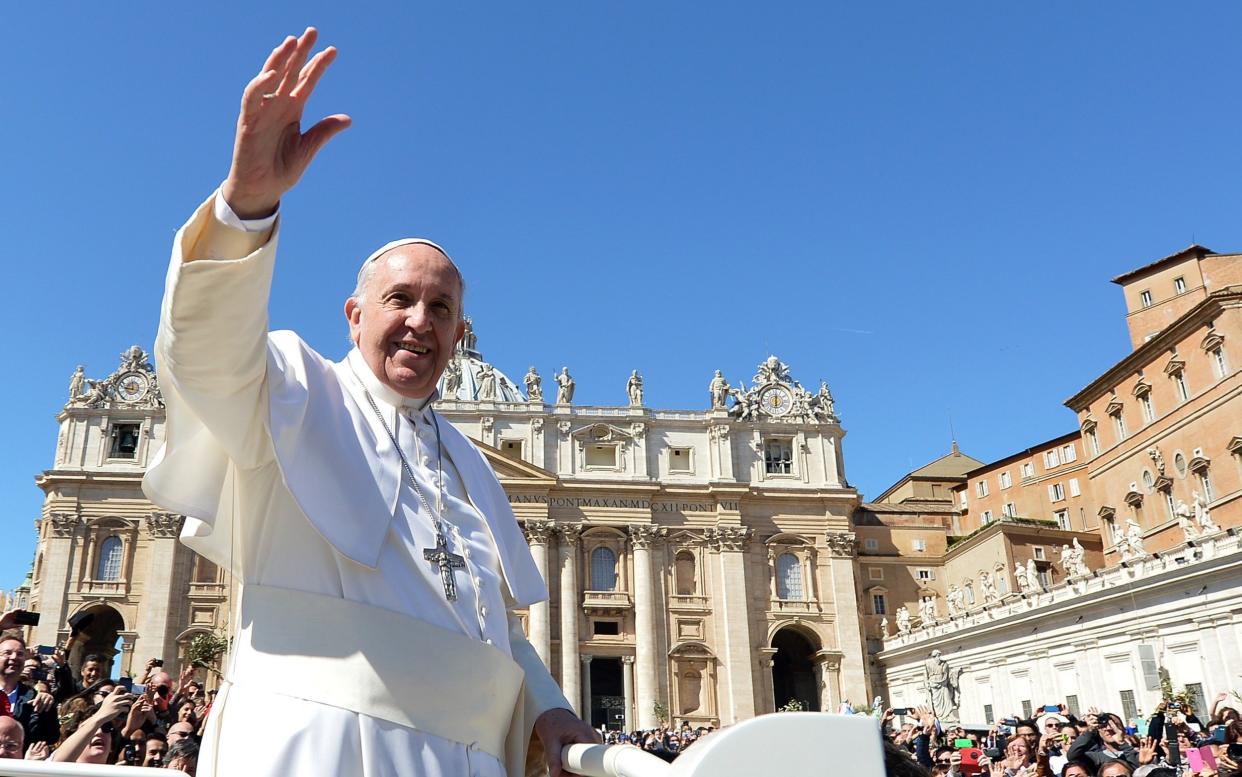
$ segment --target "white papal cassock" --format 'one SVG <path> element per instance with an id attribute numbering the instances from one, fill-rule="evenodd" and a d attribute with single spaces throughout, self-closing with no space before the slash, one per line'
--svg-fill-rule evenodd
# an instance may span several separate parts
<path id="1" fill-rule="evenodd" d="M 234 647 L 227 676 L 208 723 L 199 777 L 264 777 L 268 775 L 503 775 L 514 766 L 514 738 L 525 740 L 534 717 L 549 708 L 570 707 L 526 638 L 512 610 L 547 598 L 546 590 L 496 477 L 478 449 L 448 423 L 440 420 L 449 546 L 466 561 L 456 574 L 457 601 L 447 601 L 438 568 L 422 557 L 436 543 L 433 524 L 402 472 L 400 459 L 363 394 L 369 390 L 402 448 L 425 495 L 435 505 L 437 466 L 436 421 L 429 402 L 401 398 L 378 381 L 356 350 L 337 364 L 324 359 L 291 332 L 267 332 L 267 307 L 279 225 L 255 234 L 226 224 L 229 213 L 216 194 L 176 234 L 156 344 L 157 371 L 167 406 L 166 442 L 143 482 L 151 501 L 188 516 L 181 540 L 234 575 L 241 582 Z M 497 708 L 496 697 L 517 699 L 510 711 Z"/>

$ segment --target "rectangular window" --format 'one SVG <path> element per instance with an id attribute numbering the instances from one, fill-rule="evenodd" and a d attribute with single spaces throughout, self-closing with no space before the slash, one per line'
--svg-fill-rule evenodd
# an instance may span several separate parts
<path id="1" fill-rule="evenodd" d="M 1045 467 L 1048 469 L 1054 468 L 1060 464 L 1059 454 L 1056 448 L 1044 452 Z"/>
<path id="2" fill-rule="evenodd" d="M 982 498 L 988 496 L 989 492 L 989 488 L 986 479 L 977 480 L 976 487 L 977 495 Z"/>
<path id="3" fill-rule="evenodd" d="M 1176 277 L 1174 281 L 1175 294 L 1179 295 L 1185 292 L 1186 288 L 1186 284 L 1183 277 Z"/>
<path id="4" fill-rule="evenodd" d="M 1172 376 L 1175 383 L 1180 401 L 1185 401 L 1189 399 L 1190 394 L 1187 382 L 1183 371 L 1178 371 Z"/>
<path id="5" fill-rule="evenodd" d="M 111 437 L 110 458 L 123 459 L 132 459 L 136 458 L 140 432 L 140 424 L 132 423 L 118 423 L 113 426 Z"/>
<path id="6" fill-rule="evenodd" d="M 882 568 L 870 567 L 868 571 L 869 580 L 874 581 L 884 580 L 884 572 Z"/>
<path id="7" fill-rule="evenodd" d="M 1202 496 L 1206 503 L 1210 503 L 1215 500 L 1213 485 L 1211 479 L 1209 470 L 1205 467 L 1197 473 L 1202 491 Z"/>
<path id="8" fill-rule="evenodd" d="M 1042 570 L 1039 570 L 1037 574 L 1041 587 L 1046 590 L 1052 586 L 1051 573 L 1046 569 Z"/>
<path id="9" fill-rule="evenodd" d="M 1154 406 L 1149 392 L 1140 396 L 1140 402 L 1143 412 L 1144 420 L 1148 423 L 1154 422 L 1156 418 Z"/>
<path id="10" fill-rule="evenodd" d="M 1185 687 L 1186 691 L 1192 699 L 1195 710 L 1210 710 L 1205 698 L 1203 688 L 1201 683 L 1188 683 Z"/>
<path id="11" fill-rule="evenodd" d="M 1046 560 L 1044 547 L 1040 546 L 1033 546 L 1032 548 L 1033 558 L 1038 561 Z"/>
<path id="12" fill-rule="evenodd" d="M 691 472 L 691 448 L 669 448 L 669 468 L 670 472 Z"/>
<path id="13" fill-rule="evenodd" d="M 1050 501 L 1055 502 L 1061 501 L 1065 498 L 1064 487 L 1062 483 L 1056 483 L 1048 485 L 1048 492 Z"/>
<path id="14" fill-rule="evenodd" d="M 1101 451 L 1098 435 L 1093 428 L 1091 431 L 1087 433 L 1087 436 L 1093 455 L 1099 455 Z"/>
<path id="15" fill-rule="evenodd" d="M 1135 701 L 1135 696 L 1133 690 L 1122 690 L 1120 693 L 1123 720 L 1128 723 L 1137 717 L 1137 707 Z"/>
<path id="16" fill-rule="evenodd" d="M 1032 714 L 1032 702 L 1029 700 L 1023 700 L 1021 704 L 1023 712 L 1023 719 L 1030 719 Z"/>
<path id="17" fill-rule="evenodd" d="M 1016 504 L 1012 502 L 1006 502 L 1002 509 L 1002 514 L 1007 517 L 1014 518 L 1018 516 Z"/>
<path id="18" fill-rule="evenodd" d="M 1076 478 L 1071 478 L 1068 482 L 1070 497 L 1077 497 L 1081 495 L 1081 491 L 1078 479 Z"/>
<path id="19" fill-rule="evenodd" d="M 1112 416 L 1117 437 L 1119 443 L 1127 438 L 1127 431 L 1123 415 L 1119 412 Z"/>
<path id="20" fill-rule="evenodd" d="M 874 594 L 872 598 L 873 614 L 878 615 L 887 615 L 885 596 L 882 594 Z"/>
<path id="21" fill-rule="evenodd" d="M 1062 446 L 1061 453 L 1061 457 L 1063 462 L 1067 463 L 1076 461 L 1076 447 L 1071 443 L 1066 445 Z"/>
<path id="22" fill-rule="evenodd" d="M 619 636 L 620 632 L 620 625 L 618 621 L 606 620 L 594 620 L 592 626 L 592 631 L 595 636 Z"/>
<path id="23" fill-rule="evenodd" d="M 1023 478 L 1029 478 L 1033 477 L 1034 473 L 1033 465 L 1028 462 L 1021 464 L 1021 470 Z"/>
<path id="24" fill-rule="evenodd" d="M 993 519 L 993 515 L 991 510 L 986 510 L 981 513 L 980 517 L 981 525 L 987 525 L 991 523 Z"/>
<path id="25" fill-rule="evenodd" d="M 915 551 L 922 552 L 926 551 L 926 544 L 924 539 L 920 538 L 912 539 L 912 546 Z"/>
<path id="26" fill-rule="evenodd" d="M 617 468 L 617 446 L 608 444 L 587 444 L 585 450 L 585 462 L 587 467 Z"/>
<path id="27" fill-rule="evenodd" d="M 1059 528 L 1068 532 L 1071 528 L 1068 510 L 1059 510 L 1054 512 L 1054 517 Z"/>
<path id="28" fill-rule="evenodd" d="M 1011 473 L 1008 471 L 1003 471 L 1000 475 L 1000 484 L 1002 489 L 1006 489 L 1012 486 L 1012 482 Z"/>
<path id="29" fill-rule="evenodd" d="M 877 538 L 866 538 L 864 541 L 864 547 L 866 550 L 873 551 L 878 550 L 879 544 Z"/>
<path id="30" fill-rule="evenodd" d="M 966 508 L 968 505 L 968 497 L 966 491 L 963 489 L 960 493 L 960 503 L 962 508 Z"/>
<path id="31" fill-rule="evenodd" d="M 1216 347 L 1211 353 L 1213 359 L 1214 369 L 1218 379 L 1226 377 L 1228 373 L 1227 364 L 1223 350 L 1223 347 Z"/>
<path id="32" fill-rule="evenodd" d="M 792 474 L 792 441 L 786 438 L 766 440 L 764 445 L 765 467 L 765 472 L 769 474 Z"/>
<path id="33" fill-rule="evenodd" d="M 920 581 L 930 581 L 935 579 L 933 571 L 931 569 L 923 568 L 916 569 L 916 578 Z"/>
<path id="34" fill-rule="evenodd" d="M 1066 706 L 1071 716 L 1078 717 L 1080 713 L 1079 708 L 1078 695 L 1066 695 Z"/>
<path id="35" fill-rule="evenodd" d="M 1107 529 L 1107 533 L 1109 540 L 1112 545 L 1116 545 L 1120 541 L 1117 525 L 1114 519 L 1110 517 L 1103 520 Z"/>
<path id="36" fill-rule="evenodd" d="M 522 456 L 523 444 L 522 440 L 502 440 L 500 448 L 502 455 L 515 460 L 521 460 Z"/>
<path id="37" fill-rule="evenodd" d="M 984 704 L 984 710 L 985 724 L 990 726 L 994 724 L 994 717 L 993 706 L 990 704 Z"/>
<path id="38" fill-rule="evenodd" d="M 1141 304 L 1142 308 L 1147 308 L 1151 307 L 1153 302 L 1151 292 L 1148 290 L 1143 290 L 1140 295 Z"/>

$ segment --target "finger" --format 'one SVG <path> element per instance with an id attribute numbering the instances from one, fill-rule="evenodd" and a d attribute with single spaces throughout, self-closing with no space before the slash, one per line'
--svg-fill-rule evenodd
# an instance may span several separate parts
<path id="1" fill-rule="evenodd" d="M 337 50 L 333 47 L 329 47 L 315 55 L 307 65 L 303 67 L 296 86 L 290 94 L 295 98 L 305 101 L 314 90 L 321 76 L 336 58 Z"/>
<path id="2" fill-rule="evenodd" d="M 303 135 L 304 153 L 304 165 L 308 165 L 321 148 L 333 137 L 349 127 L 352 121 L 349 116 L 342 114 L 336 114 L 322 119 Z"/>
<path id="3" fill-rule="evenodd" d="M 317 31 L 312 27 L 308 27 L 298 41 L 296 47 L 284 66 L 282 80 L 278 89 L 278 93 L 284 95 L 289 94 L 295 85 L 302 69 L 317 39 Z"/>
<path id="4" fill-rule="evenodd" d="M 265 98 L 275 91 L 279 82 L 279 76 L 277 70 L 267 70 L 257 76 L 248 83 L 243 93 L 242 104 L 242 119 L 249 119 L 255 116 L 262 105 Z"/>
<path id="5" fill-rule="evenodd" d="M 271 53 L 265 62 L 260 72 L 265 72 L 269 70 L 276 70 L 283 71 L 283 66 L 293 51 L 296 46 L 297 38 L 291 35 L 285 38 Z"/>

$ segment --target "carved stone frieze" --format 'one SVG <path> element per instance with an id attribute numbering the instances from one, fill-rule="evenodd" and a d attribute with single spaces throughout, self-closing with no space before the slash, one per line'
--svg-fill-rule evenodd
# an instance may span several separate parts
<path id="1" fill-rule="evenodd" d="M 727 439 L 729 435 L 729 426 L 724 424 L 717 424 L 709 427 L 709 433 L 710 439 L 714 442 L 719 442 Z"/>
<path id="2" fill-rule="evenodd" d="M 558 430 L 562 436 L 568 436 L 572 428 L 571 422 L 567 421 L 560 421 L 557 426 Z"/>
<path id="3" fill-rule="evenodd" d="M 531 419 L 531 427 L 536 434 L 541 434 L 544 426 L 544 418 L 537 416 Z"/>
<path id="4" fill-rule="evenodd" d="M 646 433 L 646 424 L 639 422 L 631 423 L 630 432 L 634 439 L 642 439 Z"/>
<path id="5" fill-rule="evenodd" d="M 175 538 L 179 536 L 185 516 L 173 513 L 156 512 L 146 515 L 145 520 L 147 532 L 155 538 Z"/>
<path id="6" fill-rule="evenodd" d="M 87 379 L 80 365 L 71 378 L 69 399 L 65 407 L 100 408 L 106 406 L 133 408 L 164 408 L 164 403 L 155 371 L 146 352 L 136 344 L 121 354 L 119 367 L 103 379 Z"/>
<path id="7" fill-rule="evenodd" d="M 486 433 L 492 431 L 494 427 L 494 417 L 490 416 L 483 416 L 480 420 L 482 430 Z"/>

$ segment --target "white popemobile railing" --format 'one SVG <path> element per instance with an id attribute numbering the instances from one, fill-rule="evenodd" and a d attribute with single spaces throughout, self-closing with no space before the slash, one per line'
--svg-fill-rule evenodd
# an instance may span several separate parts
<path id="1" fill-rule="evenodd" d="M 187 777 L 183 771 L 126 766 L 113 766 L 4 759 L 0 759 L 0 777 L 143 777 Z"/>
<path id="2" fill-rule="evenodd" d="M 778 770 L 783 774 L 805 777 L 829 774 L 847 774 L 851 777 L 884 777 L 884 764 L 878 725 L 874 719 L 861 716 L 842 716 L 819 713 L 795 712 L 764 715 L 721 730 L 696 743 L 670 764 L 633 746 L 625 745 L 603 746 L 575 745 L 566 748 L 563 755 L 564 767 L 569 771 L 588 777 L 752 777 Z"/>

